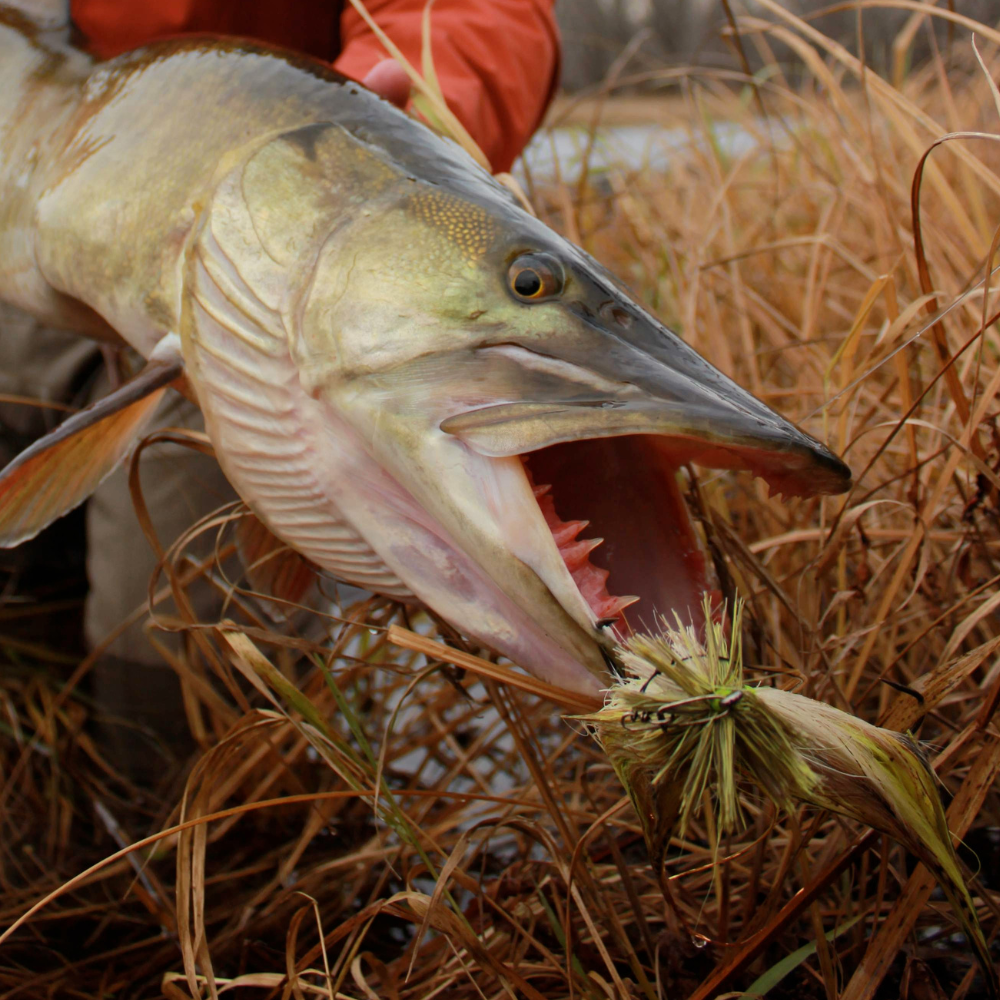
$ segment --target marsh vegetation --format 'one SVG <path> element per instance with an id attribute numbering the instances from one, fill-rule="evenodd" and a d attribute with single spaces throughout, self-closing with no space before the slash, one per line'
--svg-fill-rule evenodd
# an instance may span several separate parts
<path id="1" fill-rule="evenodd" d="M 277 627 L 245 589 L 217 569 L 232 540 L 233 510 L 191 531 L 219 533 L 215 557 L 188 559 L 186 537 L 168 547 L 153 600 L 176 594 L 181 613 L 153 621 L 187 634 L 187 653 L 177 661 L 197 752 L 191 761 L 162 756 L 162 782 L 154 792 L 138 790 L 104 761 L 87 728 L 94 709 L 82 683 L 91 662 L 50 636 L 78 608 L 79 588 L 52 564 L 11 564 L 0 610 L 0 925 L 7 926 L 50 892 L 54 896 L 0 946 L 0 996 L 113 996 L 382 997 L 693 997 L 767 992 L 772 998 L 979 997 L 983 986 L 950 907 L 915 860 L 890 841 L 817 809 L 775 810 L 750 787 L 742 791 L 747 827 L 720 840 L 709 808 L 668 845 L 664 882 L 648 867 L 640 824 L 599 747 L 563 715 L 585 710 L 483 674 L 459 636 L 382 598 L 340 603 Z M 947 6 L 906 0 L 865 1 L 850 11 L 851 30 L 837 41 L 775 0 L 757 0 L 748 11 L 734 5 L 731 68 L 618 64 L 613 82 L 562 103 L 583 129 L 613 123 L 619 92 L 654 107 L 656 125 L 690 135 L 669 163 L 591 164 L 586 141 L 579 162 L 526 181 L 539 215 L 591 251 L 714 364 L 847 458 L 856 480 L 846 497 L 780 501 L 747 476 L 702 471 L 686 488 L 727 593 L 745 598 L 744 661 L 749 675 L 925 740 L 988 939 L 1000 928 L 1000 737 L 995 716 L 1000 699 L 1000 299 L 997 276 L 1000 205 L 1000 30 Z M 206 573 L 230 596 L 225 629 L 184 617 L 185 581 Z M 897 18 L 881 59 L 866 62 L 865 28 L 881 8 Z M 717 122 L 733 123 L 753 141 L 735 150 L 713 139 Z M 67 880 L 118 852 L 113 859 L 66 887 Z"/>

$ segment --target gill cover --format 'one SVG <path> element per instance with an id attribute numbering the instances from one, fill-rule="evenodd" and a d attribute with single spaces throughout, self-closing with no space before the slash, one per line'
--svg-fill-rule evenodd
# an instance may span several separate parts
<path id="1" fill-rule="evenodd" d="M 270 530 L 324 569 L 362 587 L 406 599 L 413 595 L 345 518 L 323 480 L 324 456 L 317 454 L 317 439 L 336 434 L 329 415 L 302 388 L 308 378 L 293 359 L 291 347 L 303 298 L 308 294 L 310 273 L 324 241 L 359 196 L 358 173 L 378 168 L 366 150 L 335 125 L 319 124 L 276 134 L 229 158 L 187 257 L 181 324 L 183 349 L 219 460 L 232 483 Z"/>

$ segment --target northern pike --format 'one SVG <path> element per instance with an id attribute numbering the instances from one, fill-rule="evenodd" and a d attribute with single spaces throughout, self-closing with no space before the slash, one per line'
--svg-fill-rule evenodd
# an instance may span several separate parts
<path id="1" fill-rule="evenodd" d="M 240 41 L 200 38 L 163 42 L 99 64 L 8 11 L 0 13 L 0 298 L 52 324 L 127 343 L 148 361 L 145 368 L 113 394 L 70 418 L 0 474 L 0 544 L 15 545 L 85 499 L 131 450 L 169 387 L 181 388 L 198 401 L 221 467 L 245 503 L 273 536 L 327 573 L 372 591 L 424 603 L 457 628 L 550 682 L 592 693 L 605 685 L 616 632 L 672 614 L 697 615 L 709 574 L 676 478 L 681 464 L 750 470 L 786 495 L 836 494 L 849 488 L 851 472 L 828 449 L 737 386 L 637 303 L 627 289 L 592 258 L 538 220 L 458 146 L 320 63 Z"/>

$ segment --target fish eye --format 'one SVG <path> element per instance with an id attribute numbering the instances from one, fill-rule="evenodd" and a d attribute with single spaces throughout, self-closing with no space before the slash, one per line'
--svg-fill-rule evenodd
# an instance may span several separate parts
<path id="1" fill-rule="evenodd" d="M 562 266 L 556 258 L 548 254 L 540 253 L 527 253 L 519 256 L 511 264 L 508 271 L 508 286 L 515 297 L 524 301 L 538 301 L 554 297 L 562 292 L 565 281 Z"/>

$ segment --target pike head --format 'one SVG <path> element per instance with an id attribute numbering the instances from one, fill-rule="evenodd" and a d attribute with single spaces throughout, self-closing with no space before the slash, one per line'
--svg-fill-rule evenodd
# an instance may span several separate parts
<path id="1" fill-rule="evenodd" d="M 509 194 L 456 149 L 400 118 L 392 128 L 319 124 L 281 136 L 252 154 L 220 187 L 199 244 L 202 260 L 191 275 L 197 298 L 255 299 L 242 315 L 269 310 L 276 346 L 285 374 L 259 381 L 292 385 L 298 424 L 286 426 L 289 440 L 306 440 L 313 469 L 337 512 L 401 585 L 462 631 L 493 646 L 546 680 L 593 691 L 607 681 L 606 655 L 617 631 L 654 624 L 660 614 L 696 622 L 710 577 L 676 481 L 681 464 L 750 470 L 783 494 L 840 493 L 850 485 L 850 470 L 826 448 L 742 390 L 641 307 L 616 279 L 582 251 L 521 209 Z M 226 450 L 239 450 L 214 406 L 195 308 L 185 351 L 224 466 L 245 498 L 281 537 L 324 566 L 269 495 L 244 478 Z M 236 345 L 244 355 L 257 333 Z"/>

